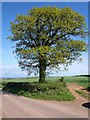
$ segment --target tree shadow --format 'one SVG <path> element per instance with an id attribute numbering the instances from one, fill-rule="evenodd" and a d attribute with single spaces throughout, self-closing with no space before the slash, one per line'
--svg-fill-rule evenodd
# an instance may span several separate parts
<path id="1" fill-rule="evenodd" d="M 88 88 L 84 88 L 81 90 L 88 90 L 86 91 L 90 92 L 90 87 L 86 87 Z"/>
<path id="2" fill-rule="evenodd" d="M 10 95 L 19 97 L 21 96 L 16 94 L 3 90 L 2 91 L 3 96 L 5 94 L 6 95 Z"/>
<path id="3" fill-rule="evenodd" d="M 86 102 L 88 103 L 83 103 L 82 106 L 86 108 L 90 109 L 90 102 Z"/>
<path id="4" fill-rule="evenodd" d="M 0 89 L 0 92 L 2 92 L 2 89 Z"/>

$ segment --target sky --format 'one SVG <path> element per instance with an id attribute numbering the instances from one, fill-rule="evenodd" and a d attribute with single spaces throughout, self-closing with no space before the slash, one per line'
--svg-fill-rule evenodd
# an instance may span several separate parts
<path id="1" fill-rule="evenodd" d="M 0 66 L 0 70 L 2 70 L 2 76 L 0 73 L 0 77 L 22 77 L 27 77 L 27 73 L 24 71 L 20 71 L 22 70 L 18 67 L 18 63 L 15 57 L 15 54 L 12 53 L 13 49 L 12 47 L 16 44 L 12 43 L 11 42 L 11 41 L 6 38 L 11 35 L 10 28 L 10 22 L 15 20 L 17 14 L 21 14 L 26 15 L 28 10 L 32 9 L 34 7 L 52 6 L 54 6 L 62 8 L 67 7 L 67 6 L 71 8 L 75 11 L 80 13 L 81 15 L 85 16 L 86 20 L 85 21 L 88 27 L 88 4 L 87 2 L 77 3 L 71 2 L 73 3 L 65 2 L 39 2 L 14 2 L 6 2 L 2 3 L 2 60 L 3 62 L 1 68 Z M 83 74 L 87 74 L 88 72 L 88 53 L 83 53 L 82 56 L 83 60 L 82 62 L 78 64 L 77 62 L 73 63 L 73 65 L 71 66 L 69 66 L 68 71 L 59 71 L 57 74 L 54 70 L 52 76 L 67 76 Z M 34 74 L 30 75 L 33 76 L 33 75 Z M 86 40 L 87 42 L 87 37 Z M 78 37 L 77 38 L 78 40 Z"/>
<path id="2" fill-rule="evenodd" d="M 0 37 L 0 77 L 2 74 L 2 68 L 1 70 L 2 62 L 2 5 L 0 1 L 0 27 L 1 25 L 0 30 L 0 34 L 1 32 Z"/>
<path id="3" fill-rule="evenodd" d="M 71 2 L 89 2 L 89 0 L 23 0 L 24 3 L 24 1 L 27 2 L 42 2 L 40 1 L 45 2 L 68 2 L 66 1 Z M 22 2 L 22 0 L 1 0 L 4 2 Z"/>

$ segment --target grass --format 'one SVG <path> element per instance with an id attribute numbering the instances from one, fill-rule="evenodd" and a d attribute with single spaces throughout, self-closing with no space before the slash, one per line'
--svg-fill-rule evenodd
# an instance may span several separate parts
<path id="1" fill-rule="evenodd" d="M 64 78 L 64 82 L 60 82 L 61 77 L 46 77 L 46 83 L 41 84 L 39 83 L 38 82 L 38 77 L 32 78 L 34 77 L 30 78 L 14 79 L 7 79 L 3 80 L 4 88 L 5 90 L 9 91 L 18 95 L 20 95 L 32 98 L 39 99 L 50 100 L 67 101 L 74 100 L 74 96 L 70 93 L 66 86 L 67 83 L 76 83 L 87 88 L 88 87 L 90 87 L 90 77 L 84 76 L 65 76 Z M 81 91 L 75 91 L 80 94 L 81 94 L 81 95 L 86 97 L 87 95 Z M 38 87 L 33 88 L 33 83 L 35 87 L 36 86 Z M 8 84 L 9 86 L 6 85 Z M 33 90 L 30 89 L 32 88 Z M 1 86 L 2 88 L 2 85 Z"/>
<path id="2" fill-rule="evenodd" d="M 65 82 L 55 81 L 51 82 L 50 80 L 49 82 L 43 83 L 14 83 L 16 82 L 12 83 L 13 82 L 9 83 L 5 83 L 4 86 L 4 90 L 6 90 L 10 92 L 15 93 L 15 94 L 24 96 L 37 99 L 51 100 L 62 101 L 68 101 L 76 99 L 74 97 L 69 91 L 66 86 Z"/>
<path id="3" fill-rule="evenodd" d="M 82 96 L 82 97 L 87 98 L 88 98 L 88 93 L 80 90 L 76 90 L 76 92 Z"/>
<path id="4" fill-rule="evenodd" d="M 81 86 L 87 87 L 90 86 L 90 77 L 86 77 L 85 75 L 85 77 L 79 76 L 74 76 L 70 77 L 65 77 L 65 80 L 68 84 L 68 82 L 72 83 L 76 83 L 80 85 Z"/>
<path id="5" fill-rule="evenodd" d="M 8 79 L 4 79 L 3 82 L 38 82 L 38 77 L 32 77 L 30 78 L 18 78 L 14 79 L 16 78 Z"/>
<path id="6" fill-rule="evenodd" d="M 0 88 L 3 88 L 3 86 L 4 85 L 0 84 Z"/>
<path id="7" fill-rule="evenodd" d="M 64 79 L 66 82 L 67 83 L 76 83 L 82 86 L 86 87 L 90 87 L 90 77 L 84 76 L 65 76 Z M 2 81 L 4 82 L 38 82 L 38 77 L 32 77 L 30 78 L 15 79 L 6 79 Z M 62 77 L 46 77 L 46 81 L 56 81 L 60 79 Z"/>
<path id="8" fill-rule="evenodd" d="M 0 88 L 2 88 L 3 87 L 2 82 L 1 80 L 0 82 Z"/>

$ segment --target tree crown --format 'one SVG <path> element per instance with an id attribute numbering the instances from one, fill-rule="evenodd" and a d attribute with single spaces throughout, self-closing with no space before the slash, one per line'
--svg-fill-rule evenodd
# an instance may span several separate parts
<path id="1" fill-rule="evenodd" d="M 75 37 L 80 36 L 78 37 L 85 38 L 85 33 L 86 27 L 85 20 L 84 16 L 83 16 L 76 12 L 71 9 L 72 8 L 67 7 L 62 9 L 54 7 L 50 7 L 36 8 L 36 7 L 28 11 L 27 15 L 18 15 L 14 22 L 11 22 L 11 28 L 12 36 L 8 38 L 12 39 L 11 40 L 16 42 L 16 47 L 15 52 L 16 52 L 19 64 L 23 70 L 27 70 L 29 74 L 30 72 L 30 71 L 34 70 L 39 69 L 40 65 L 40 62 L 44 61 L 46 66 L 46 68 L 51 68 L 49 69 L 56 67 L 61 64 L 65 65 L 69 65 L 70 64 L 74 61 L 81 56 L 81 52 L 86 51 L 86 44 L 84 41 L 80 40 L 76 40 Z"/>

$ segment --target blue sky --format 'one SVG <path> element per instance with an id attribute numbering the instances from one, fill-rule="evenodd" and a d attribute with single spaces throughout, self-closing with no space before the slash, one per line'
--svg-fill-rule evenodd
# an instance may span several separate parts
<path id="1" fill-rule="evenodd" d="M 2 62 L 2 27 L 0 27 L 0 34 L 1 32 L 0 37 L 0 75 L 2 75 L 2 68 L 1 70 Z M 2 5 L 0 1 L 0 26 L 2 26 Z"/>
<path id="2" fill-rule="evenodd" d="M 29 3 L 31 2 L 25 3 L 26 2 L 22 3 L 24 2 L 21 3 L 17 2 L 13 3 L 7 2 L 6 3 L 2 3 L 2 22 L 3 20 L 2 25 L 2 51 L 3 63 L 1 68 L 0 69 L 2 69 L 3 73 L 2 72 L 2 77 L 25 77 L 27 76 L 26 72 L 20 71 L 22 70 L 18 67 L 18 63 L 15 57 L 15 53 L 13 56 L 12 50 L 13 51 L 12 47 L 15 45 L 9 40 L 7 40 L 7 37 L 11 35 L 11 33 L 9 29 L 10 29 L 10 22 L 15 20 L 15 19 L 18 13 L 19 14 L 27 14 L 27 11 L 36 6 L 37 7 L 50 6 L 54 6 L 62 8 L 67 6 L 72 8 L 74 10 L 78 12 L 82 15 L 84 15 L 86 19 L 85 21 L 88 27 L 88 3 L 77 3 L 71 2 L 73 3 L 66 2 L 62 3 L 64 2 L 53 3 L 55 2 L 45 2 L 39 3 L 33 2 Z M 83 53 L 82 57 L 83 59 L 82 63 L 78 64 L 76 61 L 71 67 L 70 65 L 68 71 L 62 71 L 64 72 L 59 71 L 58 73 L 53 72 L 53 76 L 58 76 L 56 75 L 61 76 L 68 75 L 85 74 L 89 73 L 88 72 L 88 53 Z M 87 39 L 86 40 L 87 42 Z"/>

